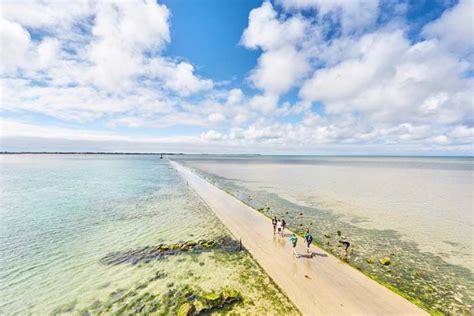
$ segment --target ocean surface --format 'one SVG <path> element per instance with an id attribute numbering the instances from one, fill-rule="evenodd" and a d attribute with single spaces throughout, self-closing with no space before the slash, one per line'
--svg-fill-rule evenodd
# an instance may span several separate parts
<path id="1" fill-rule="evenodd" d="M 227 230 L 214 215 L 188 187 L 166 160 L 157 156 L 103 155 L 0 155 L 0 315 L 51 314 L 105 314 L 129 312 L 146 314 L 150 311 L 175 313 L 179 303 L 207 293 L 218 293 L 227 288 L 238 291 L 244 300 L 227 307 L 239 313 L 261 313 L 268 310 L 275 313 L 296 314 L 293 306 L 245 251 L 236 250 Z M 160 245 L 199 240 L 211 240 L 227 246 L 199 250 L 169 251 L 153 257 Z"/>
<path id="2" fill-rule="evenodd" d="M 303 156 L 221 156 L 203 155 L 181 157 L 177 160 L 193 168 L 225 190 L 269 216 L 285 217 L 291 228 L 298 231 L 310 226 L 320 243 L 334 253 L 343 257 L 337 247 L 337 232 L 351 240 L 353 253 L 345 260 L 367 273 L 402 290 L 413 299 L 420 299 L 427 305 L 443 312 L 468 313 L 472 310 L 474 258 L 473 254 L 474 226 L 473 218 L 474 180 L 474 158 L 402 157 L 325 157 Z M 380 257 L 390 257 L 392 264 L 389 268 L 380 266 L 377 262 Z"/>

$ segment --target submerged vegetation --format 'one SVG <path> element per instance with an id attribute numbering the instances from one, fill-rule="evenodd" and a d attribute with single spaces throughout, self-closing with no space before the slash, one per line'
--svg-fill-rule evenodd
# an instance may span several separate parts
<path id="1" fill-rule="evenodd" d="M 162 243 L 155 246 L 148 246 L 136 249 L 114 252 L 108 254 L 100 260 L 103 264 L 114 265 L 124 263 L 129 263 L 135 265 L 139 263 L 148 263 L 154 260 L 159 260 L 164 258 L 167 256 L 172 256 L 190 252 L 199 253 L 213 249 L 222 249 L 228 252 L 233 252 L 238 251 L 240 246 L 238 242 L 227 236 L 226 236 L 213 240 L 201 239 L 197 241 L 192 240 L 184 242 L 180 242 L 172 244 L 164 244 Z"/>
<path id="2" fill-rule="evenodd" d="M 473 313 L 474 299 L 474 277 L 472 272 L 467 268 L 447 263 L 440 257 L 434 254 L 420 251 L 415 243 L 403 239 L 396 231 L 389 230 L 366 229 L 342 220 L 339 216 L 331 212 L 311 207 L 299 205 L 284 199 L 275 194 L 264 191 L 253 192 L 231 180 L 201 171 L 196 170 L 222 189 L 231 194 L 250 206 L 269 217 L 285 218 L 288 224 L 288 228 L 303 236 L 306 228 L 310 228 L 313 234 L 315 242 L 322 248 L 359 270 L 370 277 L 430 312 L 434 314 L 444 314 L 469 315 Z M 339 241 L 342 235 L 348 237 L 352 245 L 347 255 Z"/>
<path id="3" fill-rule="evenodd" d="M 76 301 L 57 307 L 51 314 L 56 315 L 73 313 L 84 316 L 93 315 L 175 315 L 181 316 L 209 314 L 216 315 L 227 314 L 231 315 L 272 313 L 290 315 L 300 315 L 297 310 L 252 258 L 246 250 L 241 248 L 240 243 L 225 234 L 224 236 L 215 238 L 184 241 L 168 244 L 161 243 L 157 245 L 109 253 L 99 261 L 103 266 L 127 265 L 143 271 L 143 279 L 127 288 L 121 288 L 111 291 L 107 297 L 101 300 L 98 299 L 86 306 L 79 306 Z M 234 272 L 223 279 L 218 276 L 214 287 L 210 288 L 207 281 L 213 278 L 216 268 Z M 149 273 L 149 269 L 156 266 L 161 267 Z M 167 265 L 178 268 L 171 272 Z"/>
<path id="4" fill-rule="evenodd" d="M 183 316 L 207 314 L 217 312 L 230 311 L 233 305 L 242 301 L 240 293 L 234 289 L 226 288 L 220 290 L 216 292 L 206 292 L 198 287 L 191 287 L 186 285 L 179 287 L 170 286 L 166 292 L 160 294 L 156 294 L 146 291 L 138 291 L 139 287 L 131 290 L 120 290 L 112 292 L 106 302 L 97 301 L 88 307 L 79 311 L 80 315 L 84 316 L 89 315 L 155 315 L 174 315 Z"/>

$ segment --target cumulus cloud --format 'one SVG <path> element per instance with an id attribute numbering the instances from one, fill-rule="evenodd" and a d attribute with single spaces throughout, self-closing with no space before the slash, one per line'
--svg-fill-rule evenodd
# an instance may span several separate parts
<path id="1" fill-rule="evenodd" d="M 86 148 L 87 141 L 98 148 L 110 148 L 107 143 L 133 151 L 133 143 L 140 144 L 142 150 L 156 150 L 164 145 L 177 151 L 189 150 L 289 152 L 314 153 L 324 149 L 336 152 L 357 152 L 365 149 L 375 152 L 436 152 L 472 153 L 474 117 L 472 99 L 473 82 L 472 71 L 473 54 L 472 1 L 463 0 L 423 27 L 417 37 L 408 37 L 408 23 L 400 18 L 404 11 L 403 3 L 392 9 L 396 17 L 392 21 L 389 13 L 381 11 L 387 5 L 375 0 L 347 1 L 303 0 L 264 2 L 249 13 L 248 24 L 242 32 L 239 45 L 260 53 L 254 68 L 248 71 L 247 80 L 233 87 L 234 82 L 221 83 L 200 76 L 192 63 L 177 56 L 167 56 L 165 47 L 170 44 L 171 13 L 167 7 L 152 0 L 118 2 L 104 1 L 51 2 L 43 1 L 1 3 L 0 17 L 2 112 L 17 117 L 37 112 L 63 122 L 102 125 L 102 130 L 62 128 L 28 123 L 22 120 L 3 119 L 1 129 L 2 148 L 10 148 L 22 139 L 54 139 L 65 147 L 70 140 Z M 190 135 L 162 138 L 126 135 L 111 131 L 121 127 L 157 129 L 177 126 L 194 126 Z"/>
<path id="2" fill-rule="evenodd" d="M 253 49 L 259 48 L 263 50 L 263 54 L 259 57 L 257 66 L 251 73 L 249 79 L 255 86 L 265 92 L 265 97 L 260 96 L 255 99 L 254 106 L 257 104 L 262 104 L 262 111 L 267 112 L 275 107 L 269 105 L 278 101 L 278 97 L 297 84 L 299 79 L 309 70 L 309 66 L 306 56 L 299 51 L 296 44 L 303 40 L 308 24 L 302 16 L 297 16 L 291 17 L 285 20 L 280 20 L 277 13 L 270 2 L 264 2 L 261 7 L 251 10 L 249 17 L 249 24 L 242 35 L 241 42 L 245 47 Z"/>
<path id="3" fill-rule="evenodd" d="M 441 17 L 433 22 L 426 25 L 423 30 L 423 34 L 427 37 L 432 38 L 438 38 L 443 46 L 444 49 L 452 51 L 459 54 L 463 57 L 470 56 L 472 62 L 474 45 L 474 23 L 473 18 L 474 6 L 474 2 L 470 0 L 462 0 L 455 7 L 444 12 Z"/>
<path id="4" fill-rule="evenodd" d="M 169 21 L 170 13 L 166 6 L 158 4 L 151 0 L 116 2 L 83 2 L 79 5 L 60 2 L 2 3 L 1 24 L 2 87 L 4 91 L 3 105 L 9 109 L 25 109 L 53 115 L 57 117 L 74 119 L 97 118 L 89 112 L 100 113 L 114 113 L 124 111 L 131 107 L 147 106 L 150 104 L 140 103 L 124 105 L 123 98 L 127 99 L 138 91 L 144 93 L 141 101 L 148 101 L 153 98 L 168 99 L 168 105 L 175 103 L 167 96 L 166 90 L 185 96 L 213 88 L 213 80 L 201 78 L 195 75 L 193 66 L 187 62 L 174 60 L 161 55 L 162 50 L 170 41 Z M 31 30 L 40 35 L 33 39 L 30 34 Z M 71 108 L 80 115 L 71 115 Z M 23 80 L 19 86 L 19 80 L 15 79 L 16 75 Z"/>
<path id="5" fill-rule="evenodd" d="M 358 112 L 373 123 L 396 122 L 403 120 L 418 121 L 434 121 L 442 123 L 463 123 L 470 113 L 472 104 L 470 89 L 472 88 L 472 79 L 465 76 L 465 72 L 469 69 L 469 64 L 444 50 L 437 40 L 428 40 L 411 44 L 401 31 L 388 33 L 383 30 L 363 36 L 356 44 L 346 48 L 358 51 L 357 57 L 348 58 L 333 66 L 317 70 L 302 86 L 300 92 L 301 97 L 307 100 L 324 102 L 328 113 Z"/>
<path id="6" fill-rule="evenodd" d="M 337 20 L 341 23 L 343 34 L 349 34 L 355 32 L 360 32 L 374 25 L 377 19 L 379 11 L 379 0 L 354 0 L 350 1 L 342 0 L 334 0 L 330 1 L 326 0 L 279 0 L 279 2 L 286 10 L 299 10 L 312 9 L 317 13 L 320 19 L 327 18 Z"/>

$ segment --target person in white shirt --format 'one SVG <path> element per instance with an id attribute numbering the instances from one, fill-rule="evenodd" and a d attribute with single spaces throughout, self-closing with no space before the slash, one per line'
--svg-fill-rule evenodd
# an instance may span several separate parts
<path id="1" fill-rule="evenodd" d="M 281 236 L 282 232 L 282 224 L 281 220 L 278 220 L 277 223 L 277 230 L 278 234 L 280 234 Z"/>

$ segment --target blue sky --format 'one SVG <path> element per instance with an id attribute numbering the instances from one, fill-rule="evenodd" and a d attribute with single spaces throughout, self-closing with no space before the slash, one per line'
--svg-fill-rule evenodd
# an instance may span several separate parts
<path id="1" fill-rule="evenodd" d="M 1 2 L 2 41 L 0 135 L 1 150 L 21 151 L 62 150 L 215 152 L 220 153 L 343 154 L 382 154 L 473 155 L 472 91 L 473 33 L 473 1 L 391 1 L 371 0 L 349 1 L 306 0 L 248 1 L 230 0 L 224 1 L 138 0 L 117 2 L 92 1 L 64 2 Z"/>

